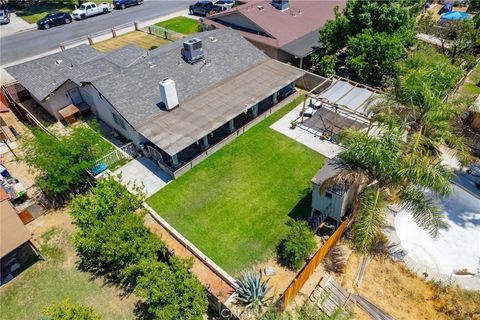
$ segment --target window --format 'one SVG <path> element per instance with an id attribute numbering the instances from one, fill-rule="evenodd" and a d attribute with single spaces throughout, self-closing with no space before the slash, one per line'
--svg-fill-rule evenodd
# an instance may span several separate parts
<path id="1" fill-rule="evenodd" d="M 117 124 L 125 130 L 126 130 L 126 126 L 125 123 L 122 118 L 118 117 L 113 111 L 112 113 L 113 119 L 116 124 Z"/>
<path id="2" fill-rule="evenodd" d="M 332 199 L 330 198 L 332 198 L 332 194 L 329 192 L 325 192 L 325 194 L 326 198 Z"/>

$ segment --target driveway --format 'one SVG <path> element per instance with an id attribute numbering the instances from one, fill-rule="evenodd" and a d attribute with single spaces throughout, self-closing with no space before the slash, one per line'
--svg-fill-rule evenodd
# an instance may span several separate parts
<path id="1" fill-rule="evenodd" d="M 141 157 L 134 159 L 114 172 L 114 177 L 121 173 L 121 183 L 127 186 L 128 190 L 132 192 L 134 183 L 138 185 L 143 185 L 147 197 L 152 195 L 167 185 L 172 180 L 170 176 L 160 169 L 157 165 L 147 158 Z"/>
<path id="2" fill-rule="evenodd" d="M 193 0 L 154 0 L 150 1 L 145 1 L 141 6 L 133 6 L 123 10 L 114 10 L 110 13 L 106 15 L 101 15 L 81 21 L 74 21 L 73 23 L 52 28 L 48 30 L 33 30 L 14 34 L 0 38 L 0 64 L 4 65 L 49 51 L 59 48 L 59 44 L 63 42 L 85 36 L 117 26 L 137 20 L 142 21 L 146 21 L 170 14 L 180 10 L 187 10 L 189 4 L 196 2 Z"/>
<path id="3" fill-rule="evenodd" d="M 11 13 L 10 16 L 10 23 L 8 24 L 0 25 L 0 37 L 5 37 L 21 31 L 36 29 L 36 25 L 34 24 L 30 24 L 25 21 L 19 17 L 17 17 L 15 13 Z"/>

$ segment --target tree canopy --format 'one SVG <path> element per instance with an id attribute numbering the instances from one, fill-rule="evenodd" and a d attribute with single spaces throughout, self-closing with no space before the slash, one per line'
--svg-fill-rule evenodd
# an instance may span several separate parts
<path id="1" fill-rule="evenodd" d="M 318 64 L 322 62 L 324 67 L 326 61 L 318 56 L 328 55 L 336 59 L 337 52 L 341 49 L 346 48 L 347 57 L 346 64 L 355 75 L 364 79 L 377 82 L 381 81 L 383 77 L 393 72 L 393 61 L 403 54 L 403 48 L 411 44 L 413 39 L 414 15 L 418 10 L 418 3 L 405 0 L 384 1 L 378 0 L 365 1 L 353 0 L 348 0 L 343 12 L 336 10 L 336 19 L 327 22 L 320 32 L 319 39 L 323 46 L 323 51 L 313 57 L 313 62 Z"/>
<path id="2" fill-rule="evenodd" d="M 143 218 L 146 212 L 142 207 L 143 196 L 130 194 L 126 187 L 116 182 L 114 178 L 100 179 L 92 190 L 92 194 L 76 196 L 72 201 L 71 212 L 79 229 L 74 238 L 74 243 L 81 258 L 81 266 L 85 269 L 98 274 L 104 275 L 113 280 L 117 281 L 129 290 L 134 290 L 138 296 L 144 299 L 149 316 L 159 319 L 200 319 L 206 311 L 208 303 L 205 290 L 200 283 L 190 271 L 191 264 L 168 254 L 162 241 L 144 226 Z"/>
<path id="3" fill-rule="evenodd" d="M 87 172 L 99 158 L 114 148 L 105 140 L 101 136 L 96 130 L 90 127 L 81 125 L 77 125 L 68 127 L 68 134 L 59 136 L 55 136 L 40 129 L 35 127 L 31 127 L 31 135 L 25 137 L 22 147 L 24 153 L 22 159 L 28 165 L 35 169 L 38 174 L 36 181 L 37 185 L 45 191 L 56 193 L 66 191 L 85 182 L 89 179 Z"/>
<path id="4" fill-rule="evenodd" d="M 349 181 L 354 180 L 363 181 L 367 186 L 360 195 L 361 204 L 359 214 L 353 228 L 354 233 L 353 242 L 358 251 L 370 251 L 378 239 L 383 226 L 385 213 L 385 205 L 393 203 L 398 203 L 409 210 L 417 223 L 428 231 L 434 236 L 438 235 L 438 230 L 445 226 L 442 215 L 435 203 L 422 192 L 424 188 L 431 189 L 434 194 L 445 195 L 450 192 L 450 184 L 449 180 L 453 174 L 438 162 L 422 154 L 412 153 L 406 143 L 402 139 L 402 129 L 386 129 L 381 137 L 373 137 L 363 132 L 345 131 L 341 137 L 345 148 L 339 155 L 345 170 L 332 181 Z"/>

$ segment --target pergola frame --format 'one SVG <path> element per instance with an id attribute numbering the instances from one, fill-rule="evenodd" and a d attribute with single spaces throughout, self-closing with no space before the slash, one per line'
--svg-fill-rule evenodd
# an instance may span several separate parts
<path id="1" fill-rule="evenodd" d="M 335 110 L 333 124 L 331 132 L 334 134 L 335 124 L 338 111 L 340 108 L 340 110 L 353 115 L 359 117 L 369 123 L 367 132 L 369 132 L 371 128 L 373 119 L 370 117 L 362 113 L 347 107 L 348 106 L 336 103 L 339 101 L 351 92 L 354 88 L 364 88 L 375 93 L 384 94 L 381 90 L 356 82 L 349 79 L 338 76 L 334 76 L 332 75 L 323 81 L 305 94 L 302 110 L 301 118 L 300 123 L 304 123 L 304 116 L 305 112 L 306 102 L 308 98 L 312 98 L 325 104 Z M 320 93 L 313 93 L 315 91 L 329 81 L 330 81 L 332 85 L 335 80 L 340 81 L 344 81 L 349 83 L 354 86 L 336 100 L 335 101 L 331 101 L 327 99 L 320 97 Z M 368 102 L 368 98 L 366 101 L 362 103 L 359 107 L 364 105 Z M 321 91 L 322 92 L 326 91 L 331 86 Z"/>

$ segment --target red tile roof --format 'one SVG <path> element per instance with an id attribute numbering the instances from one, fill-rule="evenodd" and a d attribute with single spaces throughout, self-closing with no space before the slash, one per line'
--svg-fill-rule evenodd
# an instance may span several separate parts
<path id="1" fill-rule="evenodd" d="M 271 46 L 279 48 L 307 34 L 324 26 L 327 21 L 335 19 L 334 9 L 337 5 L 341 10 L 346 4 L 346 0 L 289 0 L 289 9 L 281 11 L 272 6 L 270 1 L 252 0 L 247 3 L 223 12 L 209 16 L 208 18 L 204 19 L 205 23 L 214 25 L 218 28 L 231 26 L 222 21 L 222 17 L 229 15 L 239 14 L 242 18 L 246 19 L 264 31 L 268 35 L 259 35 L 253 31 L 245 30 L 240 30 L 243 36 L 249 39 L 267 44 Z"/>

